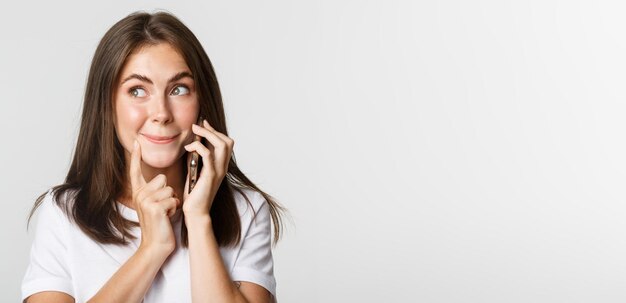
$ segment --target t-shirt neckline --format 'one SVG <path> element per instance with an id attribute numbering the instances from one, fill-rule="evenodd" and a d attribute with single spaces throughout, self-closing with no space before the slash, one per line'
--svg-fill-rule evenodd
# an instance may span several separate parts
<path id="1" fill-rule="evenodd" d="M 118 201 L 115 201 L 117 205 L 120 215 L 126 219 L 131 221 L 138 222 L 138 217 L 137 212 L 133 209 L 125 205 Z"/>

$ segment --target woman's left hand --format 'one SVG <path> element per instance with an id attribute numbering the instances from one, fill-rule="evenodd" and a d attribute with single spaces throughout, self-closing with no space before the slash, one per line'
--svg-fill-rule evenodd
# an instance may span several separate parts
<path id="1" fill-rule="evenodd" d="M 194 150 L 202 157 L 202 168 L 196 183 L 191 193 L 188 193 L 189 183 L 189 171 L 187 175 L 184 190 L 184 199 L 182 209 L 186 216 L 210 216 L 210 210 L 215 196 L 223 179 L 228 171 L 228 166 L 231 156 L 233 150 L 234 142 L 231 138 L 213 129 L 205 119 L 202 127 L 194 124 L 192 126 L 192 132 L 197 135 L 204 138 L 210 143 L 208 147 L 203 145 L 200 141 L 195 141 L 183 147 L 189 152 L 188 158 Z"/>

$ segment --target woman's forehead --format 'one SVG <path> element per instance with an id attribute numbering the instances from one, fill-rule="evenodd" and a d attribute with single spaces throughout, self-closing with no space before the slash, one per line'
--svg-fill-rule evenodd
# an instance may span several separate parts
<path id="1" fill-rule="evenodd" d="M 161 43 L 156 45 L 143 46 L 129 55 L 122 70 L 120 80 L 122 81 L 132 74 L 138 74 L 143 75 L 157 81 L 160 80 L 164 81 L 168 80 L 174 75 L 183 72 L 192 73 L 185 60 L 178 50 L 166 43 Z"/>

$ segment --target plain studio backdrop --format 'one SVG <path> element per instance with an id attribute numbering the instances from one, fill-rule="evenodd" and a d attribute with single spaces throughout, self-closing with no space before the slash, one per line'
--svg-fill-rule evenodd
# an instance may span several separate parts
<path id="1" fill-rule="evenodd" d="M 158 1 L 76 3 L 14 1 L 0 12 L 1 164 L 2 229 L 1 301 L 17 303 L 33 234 L 26 230 L 26 217 L 38 195 L 65 179 L 76 140 L 89 63 L 100 38 L 110 26 L 133 11 L 163 9 L 174 13 L 198 36 L 214 64 L 223 94 L 230 137 L 235 140 L 236 161 L 252 180 L 291 210 L 285 237 L 273 250 L 279 302 L 626 302 L 626 191 L 626 118 L 626 5 L 621 1 L 488 0 L 394 1 L 327 1 L 214 1 L 169 3 Z"/>

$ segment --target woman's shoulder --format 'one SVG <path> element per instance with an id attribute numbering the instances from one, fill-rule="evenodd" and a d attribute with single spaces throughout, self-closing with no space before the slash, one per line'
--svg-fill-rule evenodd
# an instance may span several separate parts
<path id="1" fill-rule="evenodd" d="M 70 189 L 60 190 L 56 187 L 50 189 L 41 197 L 41 201 L 38 207 L 38 217 L 52 217 L 66 221 L 70 221 L 72 210 L 72 208 L 77 191 L 76 189 Z"/>
<path id="2" fill-rule="evenodd" d="M 255 213 L 259 211 L 267 202 L 263 195 L 258 191 L 250 188 L 236 187 L 233 191 L 234 197 L 241 217 L 249 213 Z"/>

